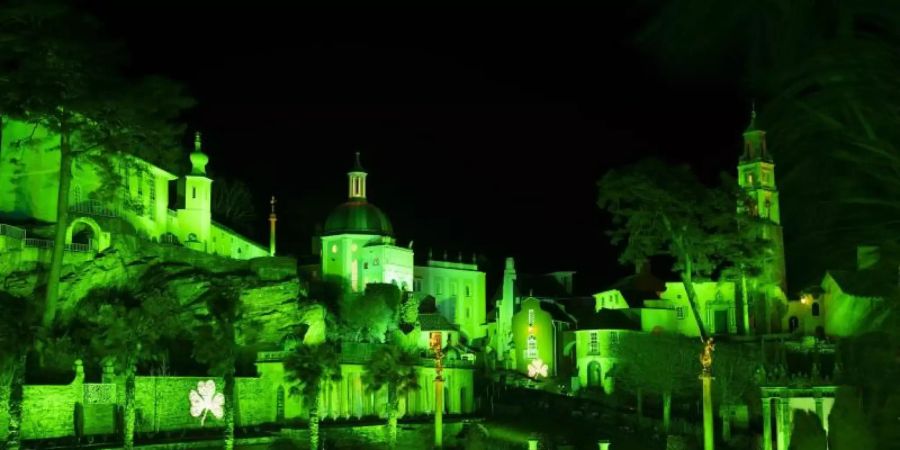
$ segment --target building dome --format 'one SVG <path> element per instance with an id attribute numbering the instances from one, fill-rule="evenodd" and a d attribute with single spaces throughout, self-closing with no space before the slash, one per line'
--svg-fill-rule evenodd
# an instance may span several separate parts
<path id="1" fill-rule="evenodd" d="M 392 225 L 387 217 L 379 208 L 363 199 L 352 199 L 335 208 L 326 220 L 323 231 L 323 235 L 349 234 L 365 234 L 387 236 L 393 236 Z"/>

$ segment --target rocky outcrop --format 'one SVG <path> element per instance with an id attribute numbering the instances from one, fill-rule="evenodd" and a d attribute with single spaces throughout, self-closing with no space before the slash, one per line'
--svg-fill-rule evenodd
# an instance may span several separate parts
<path id="1" fill-rule="evenodd" d="M 298 298 L 305 297 L 305 291 L 297 277 L 296 262 L 288 258 L 260 258 L 249 261 L 234 260 L 175 246 L 158 244 L 126 236 L 118 236 L 110 248 L 91 257 L 84 257 L 89 254 L 67 254 L 61 277 L 59 317 L 65 320 L 71 317 L 80 301 L 89 296 L 94 289 L 111 288 L 126 288 L 134 290 L 139 294 L 143 291 L 176 297 L 185 307 L 185 314 L 195 317 L 207 314 L 203 297 L 213 284 L 237 290 L 245 306 L 243 319 L 258 325 L 254 338 L 258 342 L 276 345 L 300 323 L 307 314 L 298 309 Z M 41 294 L 45 276 L 44 269 L 37 263 L 0 264 L 0 288 L 16 296 L 29 297 Z"/>

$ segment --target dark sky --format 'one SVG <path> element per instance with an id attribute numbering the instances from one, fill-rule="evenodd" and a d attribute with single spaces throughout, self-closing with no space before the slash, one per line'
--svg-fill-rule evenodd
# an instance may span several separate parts
<path id="1" fill-rule="evenodd" d="M 191 127 L 202 130 L 212 172 L 249 182 L 263 214 L 268 195 L 279 197 L 279 249 L 294 254 L 308 253 L 311 231 L 346 195 L 345 177 L 355 151 L 361 151 L 369 176 L 369 199 L 390 216 L 402 246 L 412 238 L 420 255 L 431 246 L 437 253 L 478 252 L 487 258 L 489 270 L 497 271 L 504 256 L 515 256 L 526 271 L 578 270 L 591 275 L 592 285 L 612 280 L 623 273 L 603 232 L 606 220 L 595 204 L 595 181 L 608 169 L 650 154 L 690 163 L 704 176 L 712 178 L 719 170 L 734 170 L 749 101 L 738 93 L 737 80 L 673 81 L 633 45 L 634 32 L 645 22 L 644 12 L 627 9 L 630 1 L 598 10 L 558 11 L 536 10 L 516 11 L 301 10 L 287 7 L 291 2 L 240 2 L 233 8 L 141 1 L 104 3 L 90 9 L 106 23 L 110 34 L 127 42 L 135 72 L 162 74 L 186 83 L 199 105 L 187 117 Z M 259 239 L 265 236 L 266 222 L 261 214 Z"/>

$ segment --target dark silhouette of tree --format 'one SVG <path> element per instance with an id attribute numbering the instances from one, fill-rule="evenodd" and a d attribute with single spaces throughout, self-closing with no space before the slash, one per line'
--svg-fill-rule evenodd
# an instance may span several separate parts
<path id="1" fill-rule="evenodd" d="M 386 387 L 387 395 L 386 413 L 388 424 L 388 446 L 395 449 L 397 441 L 397 416 L 399 412 L 399 398 L 411 391 L 420 389 L 417 366 L 419 359 L 415 351 L 403 348 L 395 344 L 389 344 L 380 347 L 373 353 L 371 358 L 366 365 L 363 380 L 369 390 L 374 393 Z"/>
<path id="2" fill-rule="evenodd" d="M 135 413 L 135 378 L 138 364 L 157 360 L 165 353 L 164 339 L 176 336 L 182 325 L 179 321 L 181 307 L 178 300 L 163 292 L 159 287 L 147 292 L 139 292 L 122 289 L 95 289 L 77 308 L 77 323 L 73 326 L 75 338 L 86 350 L 91 359 L 102 364 L 111 364 L 118 373 L 124 375 L 125 383 L 124 427 L 123 432 L 124 448 L 131 450 L 134 445 Z"/>
<path id="3" fill-rule="evenodd" d="M 34 311 L 32 305 L 27 300 L 10 296 L 6 294 L 0 294 L 0 370 L 0 384 L 3 388 L 0 392 L 6 392 L 6 398 L 0 397 L 0 402 L 6 405 L 9 416 L 5 449 L 18 449 L 21 443 L 20 439 L 23 399 L 23 390 L 25 379 L 25 365 L 28 352 L 32 347 L 34 336 L 32 327 Z"/>
<path id="4" fill-rule="evenodd" d="M 309 429 L 310 449 L 319 450 L 319 399 L 322 382 L 337 381 L 341 379 L 340 359 L 334 342 L 326 342 L 318 345 L 299 345 L 283 360 L 286 381 L 293 384 L 289 391 L 292 396 L 299 396 L 309 415 Z"/>
<path id="5" fill-rule="evenodd" d="M 789 445 L 789 450 L 826 450 L 827 446 L 825 431 L 822 426 L 821 421 L 815 413 L 802 410 L 793 410 L 793 428 L 791 434 L 791 441 Z"/>
<path id="6" fill-rule="evenodd" d="M 768 249 L 768 244 L 761 239 L 761 234 L 751 232 L 755 221 L 747 215 L 737 213 L 737 202 L 741 199 L 730 183 L 718 188 L 708 188 L 698 181 L 687 166 L 669 166 L 656 159 L 645 159 L 633 165 L 608 171 L 598 183 L 599 196 L 597 204 L 611 214 L 614 228 L 608 231 L 613 244 L 624 244 L 619 260 L 624 265 L 635 266 L 657 255 L 671 256 L 675 261 L 674 270 L 678 273 L 685 288 L 694 319 L 704 340 L 708 337 L 698 309 L 694 280 L 707 279 L 729 267 L 747 271 L 751 265 L 764 261 L 760 255 Z"/>
<path id="7" fill-rule="evenodd" d="M 68 220 L 68 207 L 73 161 L 82 158 L 95 163 L 105 173 L 107 182 L 116 182 L 110 153 L 132 152 L 152 161 L 178 147 L 171 145 L 182 130 L 173 121 L 192 102 L 182 94 L 180 86 L 161 78 L 148 78 L 134 82 L 124 78 L 118 70 L 124 60 L 121 48 L 101 36 L 99 24 L 90 17 L 77 13 L 64 3 L 53 1 L 18 1 L 9 3 L 0 10 L 0 62 L 4 75 L 0 80 L 0 113 L 46 128 L 59 139 L 60 165 L 57 201 L 57 223 L 41 321 L 42 329 L 49 329 L 55 316 Z M 98 193 L 111 192 L 102 188 Z"/>
<path id="8" fill-rule="evenodd" d="M 215 188 L 212 192 L 211 205 L 211 213 L 215 219 L 241 232 L 250 233 L 254 229 L 265 224 L 253 222 L 258 218 L 251 191 L 242 180 L 215 177 Z"/>

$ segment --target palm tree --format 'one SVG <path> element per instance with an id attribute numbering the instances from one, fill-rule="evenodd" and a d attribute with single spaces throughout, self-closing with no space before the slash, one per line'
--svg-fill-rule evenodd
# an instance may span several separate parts
<path id="1" fill-rule="evenodd" d="M 291 396 L 299 396 L 303 404 L 307 406 L 309 417 L 310 446 L 311 450 L 317 450 L 319 446 L 319 419 L 318 406 L 322 381 L 337 381 L 341 379 L 341 369 L 339 355 L 333 342 L 326 342 L 318 345 L 299 345 L 284 360 L 285 381 L 294 384 L 290 389 Z"/>
<path id="2" fill-rule="evenodd" d="M 239 348 L 237 337 L 238 325 L 242 319 L 243 306 L 239 293 L 230 288 L 214 283 L 204 296 L 209 313 L 205 321 L 195 331 L 196 335 L 194 355 L 199 361 L 210 365 L 210 372 L 214 375 L 224 377 L 223 395 L 225 399 L 224 408 L 224 446 L 226 450 L 234 449 L 234 402 L 236 359 Z"/>
<path id="3" fill-rule="evenodd" d="M 105 364 L 109 363 L 125 376 L 125 395 L 123 441 L 125 449 L 132 450 L 134 443 L 135 413 L 135 380 L 137 365 L 142 362 L 156 360 L 164 351 L 161 345 L 162 339 L 174 335 L 179 328 L 178 321 L 180 306 L 177 300 L 168 295 L 155 295 L 124 290 L 96 290 L 79 305 L 77 318 L 81 326 L 77 327 L 78 340 L 85 346 L 94 360 Z"/>
<path id="4" fill-rule="evenodd" d="M 22 411 L 25 368 L 27 354 L 34 341 L 31 324 L 33 319 L 33 312 L 26 300 L 3 294 L 0 298 L 0 369 L 0 386 L 7 387 L 8 397 L 0 400 L 4 401 L 9 415 L 8 428 L 5 449 L 19 449 Z"/>
<path id="5" fill-rule="evenodd" d="M 397 439 L 397 418 L 399 410 L 399 398 L 411 391 L 419 389 L 417 364 L 419 360 L 417 355 L 412 351 L 394 344 L 389 344 L 380 347 L 375 351 L 365 368 L 363 380 L 369 390 L 375 393 L 386 386 L 388 398 L 387 406 L 388 432 L 388 440 L 390 448 L 395 448 Z"/>

